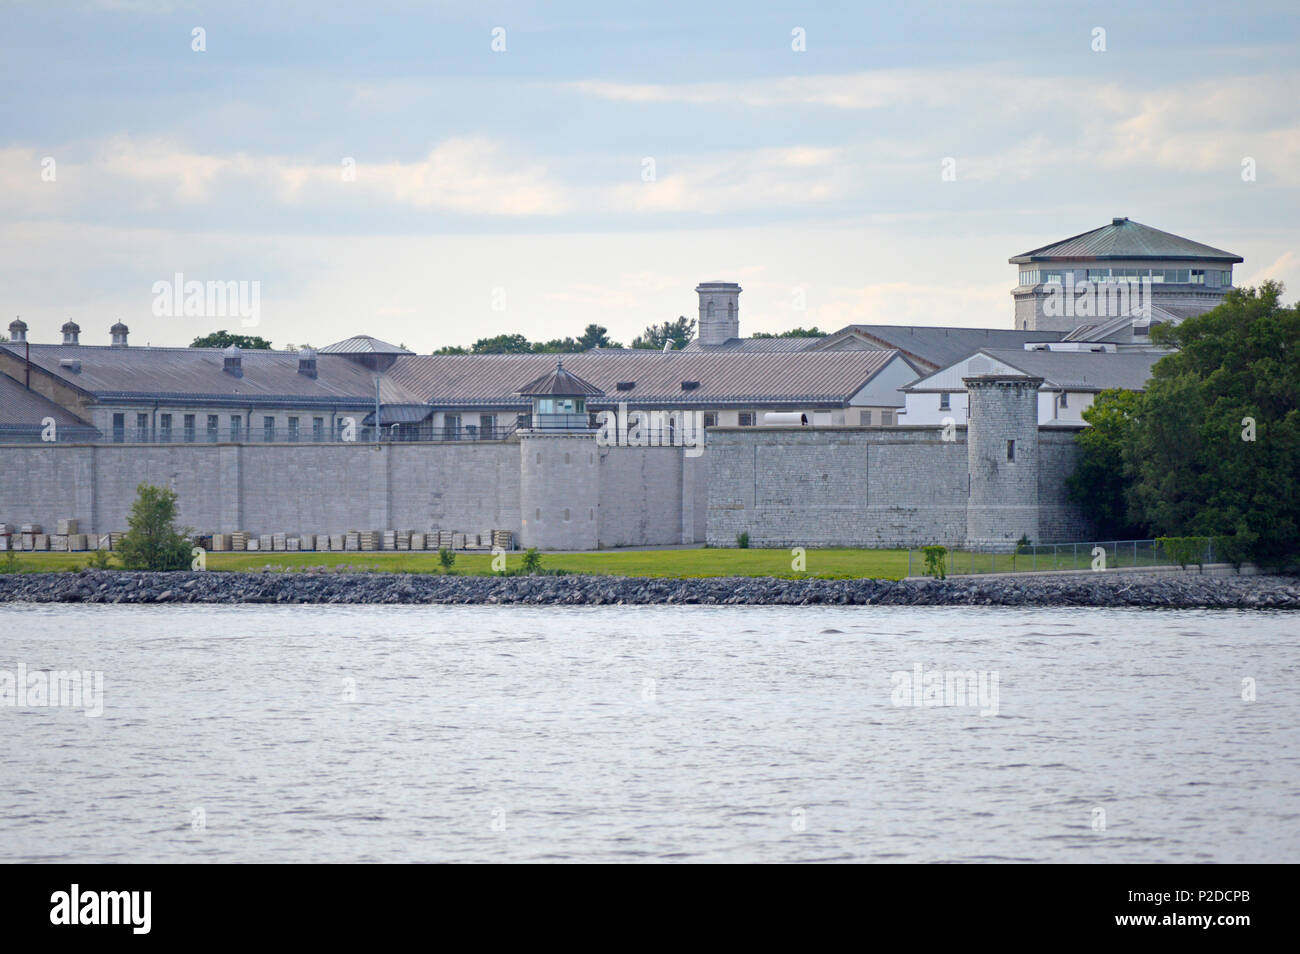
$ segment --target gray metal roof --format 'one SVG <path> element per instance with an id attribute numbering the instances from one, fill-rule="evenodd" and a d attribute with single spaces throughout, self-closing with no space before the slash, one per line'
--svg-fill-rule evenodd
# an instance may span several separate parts
<path id="1" fill-rule="evenodd" d="M 1044 378 L 1045 386 L 1080 391 L 1098 391 L 1110 388 L 1142 390 L 1149 379 L 1154 364 L 1166 355 L 1162 352 L 1129 352 L 1113 353 L 1034 351 L 1002 349 L 980 349 L 982 353 L 1007 364 L 1027 374 Z"/>
<path id="2" fill-rule="evenodd" d="M 316 377 L 298 373 L 298 352 L 251 349 L 240 351 L 242 377 L 223 372 L 224 350 L 216 348 L 168 348 L 43 344 L 30 344 L 32 365 L 101 400 L 182 398 L 224 402 L 328 404 L 373 404 L 375 388 L 375 373 L 342 355 L 318 356 Z M 383 403 L 418 403 L 422 400 L 382 374 L 380 393 Z M 13 345 L 0 345 L 21 361 L 25 348 Z M 62 359 L 80 361 L 80 372 L 60 365 Z"/>
<path id="3" fill-rule="evenodd" d="M 1243 258 L 1232 253 L 1144 225 L 1127 218 L 1117 217 L 1108 225 L 1009 258 L 1009 263 L 1020 264 L 1031 262 L 1152 259 L 1167 260 L 1207 260 L 1225 264 L 1242 262 Z"/>
<path id="4" fill-rule="evenodd" d="M 698 338 L 692 340 L 681 350 L 688 351 L 726 352 L 730 353 L 793 352 L 808 350 L 817 343 L 824 340 L 825 336 L 789 338 L 733 338 L 721 344 L 704 346 Z"/>
<path id="5" fill-rule="evenodd" d="M 34 391 L 27 389 L 22 383 L 0 373 L 0 429 L 17 429 L 40 430 L 42 419 L 49 417 L 54 419 L 58 428 L 83 428 L 89 431 L 95 430 L 85 421 Z"/>
<path id="6" fill-rule="evenodd" d="M 521 387 L 518 392 L 521 396 L 528 397 L 559 396 L 599 396 L 604 393 L 601 389 L 584 380 L 563 367 L 562 361 L 558 361 L 554 369 Z"/>
<path id="7" fill-rule="evenodd" d="M 653 351 L 600 351 L 565 356 L 564 367 L 604 392 L 605 397 L 588 404 L 613 405 L 623 400 L 638 406 L 823 404 L 841 406 L 899 355 L 893 351 L 879 350 L 825 353 L 735 353 L 689 352 L 684 350 L 664 353 Z M 388 374 L 403 388 L 441 407 L 525 407 L 529 403 L 519 397 L 519 389 L 553 370 L 554 354 L 512 354 L 508 355 L 415 355 L 398 358 Z"/>
<path id="8" fill-rule="evenodd" d="M 897 349 L 930 371 L 945 367 L 962 359 L 983 347 L 1017 347 L 1030 342 L 1053 342 L 1061 339 L 1062 332 L 1030 331 L 981 328 L 895 325 L 869 325 L 853 324 L 820 341 L 812 350 L 829 352 L 855 332 L 883 349 Z"/>
<path id="9" fill-rule="evenodd" d="M 381 340 L 368 335 L 358 335 L 323 347 L 318 350 L 320 354 L 358 354 L 391 355 L 412 354 L 410 350 Z"/>

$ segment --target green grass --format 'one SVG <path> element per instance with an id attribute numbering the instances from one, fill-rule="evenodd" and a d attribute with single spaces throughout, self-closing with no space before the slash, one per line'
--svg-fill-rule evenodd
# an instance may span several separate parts
<path id="1" fill-rule="evenodd" d="M 562 570 L 579 573 L 656 577 L 769 576 L 788 578 L 901 578 L 907 574 L 907 550 L 830 549 L 806 551 L 806 573 L 791 570 L 792 557 L 789 549 L 694 549 L 683 550 L 609 551 L 573 554 L 541 554 L 543 570 Z M 294 570 L 311 567 L 347 567 L 360 572 L 441 573 L 437 552 L 209 552 L 206 567 L 211 571 Z M 89 557 L 89 553 L 23 552 L 15 554 L 19 572 L 51 572 L 82 569 Z M 453 572 L 460 574 L 490 574 L 492 556 L 487 552 L 458 552 Z M 522 560 L 522 550 L 507 553 L 507 569 L 518 570 Z M 6 559 L 0 555 L 0 573 L 4 570 Z"/>

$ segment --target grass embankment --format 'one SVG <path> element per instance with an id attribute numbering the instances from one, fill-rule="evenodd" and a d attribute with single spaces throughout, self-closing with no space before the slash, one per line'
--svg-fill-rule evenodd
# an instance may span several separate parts
<path id="1" fill-rule="evenodd" d="M 541 553 L 542 569 L 578 573 L 671 578 L 738 576 L 768 576 L 786 578 L 875 578 L 900 579 L 908 573 L 907 550 L 830 549 L 806 551 L 804 573 L 792 569 L 793 558 L 789 549 L 696 549 L 677 550 L 611 551 L 565 554 Z M 344 568 L 357 572 L 442 573 L 437 552 L 352 551 L 348 552 L 208 552 L 206 562 L 209 571 L 296 571 L 313 567 Z M 85 566 L 91 553 L 21 552 L 13 554 L 18 572 L 53 572 L 78 570 Z M 457 552 L 454 573 L 484 576 L 492 573 L 490 552 Z M 521 550 L 507 553 L 507 570 L 517 572 L 523 557 Z M 0 555 L 0 573 L 6 569 L 7 559 Z M 921 572 L 917 556 L 913 572 Z M 121 568 L 115 557 L 110 568 Z"/>

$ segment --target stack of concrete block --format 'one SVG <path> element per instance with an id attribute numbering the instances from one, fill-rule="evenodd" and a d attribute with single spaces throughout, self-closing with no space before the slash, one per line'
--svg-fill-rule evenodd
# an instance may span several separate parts
<path id="1" fill-rule="evenodd" d="M 512 550 L 512 532 L 505 530 L 494 530 L 492 533 L 492 543 L 493 547 L 499 547 L 505 550 Z"/>
<path id="2" fill-rule="evenodd" d="M 272 549 L 276 551 L 285 551 L 287 548 L 287 535 L 283 533 L 272 534 Z"/>
<path id="3" fill-rule="evenodd" d="M 0 523 L 0 552 L 8 552 L 11 548 L 11 538 L 13 533 L 13 529 L 12 525 Z"/>
<path id="4" fill-rule="evenodd" d="M 438 549 L 451 548 L 454 542 L 454 535 L 452 531 L 442 530 L 438 530 L 438 540 L 437 545 Z"/>
<path id="5" fill-rule="evenodd" d="M 247 542 L 246 546 L 246 550 L 251 552 L 254 551 L 259 551 L 261 548 L 261 541 L 260 537 L 250 537 Z"/>
<path id="6" fill-rule="evenodd" d="M 113 545 L 111 534 L 100 534 L 98 541 L 98 549 L 103 550 L 113 550 Z"/>
<path id="7" fill-rule="evenodd" d="M 38 551 L 48 551 L 50 547 L 50 540 L 49 535 L 43 534 L 33 534 L 33 548 Z"/>
<path id="8" fill-rule="evenodd" d="M 411 547 L 412 530 L 403 530 L 396 533 L 396 549 L 400 551 L 409 551 Z"/>
<path id="9" fill-rule="evenodd" d="M 74 534 L 78 532 L 78 520 L 74 518 L 64 518 L 57 520 L 56 534 L 65 536 Z"/>
<path id="10" fill-rule="evenodd" d="M 301 540 L 297 537 L 287 537 L 285 541 L 285 549 L 289 552 L 296 552 L 300 550 L 301 546 Z"/>
<path id="11" fill-rule="evenodd" d="M 119 550 L 126 533 L 125 531 L 110 531 L 110 548 L 113 550 Z"/>
<path id="12" fill-rule="evenodd" d="M 362 551 L 373 551 L 379 548 L 379 544 L 381 539 L 380 531 L 369 530 L 359 532 L 359 546 Z"/>
<path id="13" fill-rule="evenodd" d="M 234 531 L 231 535 L 231 551 L 246 551 L 249 538 L 247 531 Z"/>
<path id="14" fill-rule="evenodd" d="M 316 534 L 301 534 L 299 538 L 299 549 L 305 551 L 312 551 L 316 549 Z"/>
<path id="15" fill-rule="evenodd" d="M 231 548 L 228 534 L 215 533 L 212 539 L 213 546 L 212 548 L 214 552 L 226 552 Z"/>
<path id="16" fill-rule="evenodd" d="M 396 550 L 396 531 L 392 530 L 384 530 L 382 531 L 377 531 L 381 539 L 381 546 L 383 550 Z"/>
<path id="17" fill-rule="evenodd" d="M 462 532 L 454 532 L 450 535 L 452 536 L 451 548 L 455 550 L 463 550 L 465 547 L 465 534 Z"/>
<path id="18" fill-rule="evenodd" d="M 409 547 L 411 550 L 422 551 L 425 549 L 425 542 L 426 536 L 424 533 L 412 532 L 410 538 Z"/>
<path id="19" fill-rule="evenodd" d="M 343 545 L 342 549 L 349 551 L 358 551 L 360 548 L 360 533 L 356 531 L 350 531 L 343 535 Z"/>
<path id="20" fill-rule="evenodd" d="M 67 546 L 70 551 L 81 552 L 87 550 L 87 535 L 78 533 L 67 536 Z"/>
<path id="21" fill-rule="evenodd" d="M 263 552 L 270 551 L 273 549 L 271 534 L 260 534 L 257 536 L 258 550 Z"/>
<path id="22" fill-rule="evenodd" d="M 54 534 L 50 536 L 50 549 L 53 551 L 66 552 L 68 549 L 68 535 L 64 534 Z"/>

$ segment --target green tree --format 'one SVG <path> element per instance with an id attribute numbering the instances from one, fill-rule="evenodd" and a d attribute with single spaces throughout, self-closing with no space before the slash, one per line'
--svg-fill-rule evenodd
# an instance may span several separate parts
<path id="1" fill-rule="evenodd" d="M 223 329 L 194 339 L 189 347 L 198 348 L 226 348 L 233 344 L 244 350 L 269 350 L 272 346 L 269 340 L 256 336 L 232 334 Z"/>
<path id="2" fill-rule="evenodd" d="M 444 346 L 432 352 L 435 355 L 464 355 L 470 353 L 467 348 L 460 346 Z"/>
<path id="3" fill-rule="evenodd" d="M 672 340 L 674 351 L 684 347 L 695 337 L 696 319 L 688 319 L 683 315 L 674 321 L 656 325 L 647 326 L 642 335 L 633 340 L 631 347 L 637 349 L 662 350 L 666 342 Z"/>
<path id="4" fill-rule="evenodd" d="M 499 354 L 530 353 L 534 350 L 527 338 L 520 334 L 503 334 L 488 338 L 482 338 L 475 342 L 471 349 L 471 353 L 478 354 Z"/>
<path id="5" fill-rule="evenodd" d="M 137 497 L 128 520 L 128 529 L 118 549 L 118 555 L 124 567 L 129 570 L 180 570 L 189 568 L 191 556 L 190 530 L 176 528 L 177 496 L 171 489 L 142 483 L 137 488 Z"/>
<path id="6" fill-rule="evenodd" d="M 1120 389 L 1109 389 L 1101 392 L 1081 416 L 1090 426 L 1075 436 L 1080 452 L 1075 472 L 1066 480 L 1070 499 L 1079 505 L 1101 535 L 1114 538 L 1145 538 L 1148 528 L 1130 518 L 1129 490 L 1130 482 L 1125 470 L 1124 445 L 1129 436 L 1140 397 L 1138 392 Z"/>
<path id="7" fill-rule="evenodd" d="M 606 328 L 593 323 L 587 326 L 577 340 L 577 350 L 584 351 L 598 347 L 603 349 L 622 348 L 621 344 L 610 339 Z"/>
<path id="8" fill-rule="evenodd" d="M 1282 285 L 1268 281 L 1258 288 L 1232 289 L 1218 308 L 1159 331 L 1158 340 L 1180 350 L 1158 362 L 1139 404 L 1124 449 L 1125 466 L 1132 477 L 1132 502 L 1136 513 L 1160 535 L 1231 537 L 1225 544 L 1266 564 L 1281 564 L 1300 552 L 1300 313 L 1281 304 Z"/>

